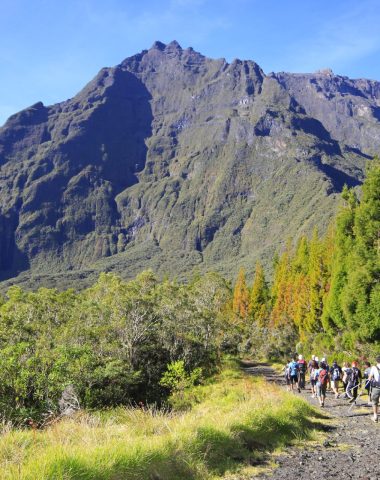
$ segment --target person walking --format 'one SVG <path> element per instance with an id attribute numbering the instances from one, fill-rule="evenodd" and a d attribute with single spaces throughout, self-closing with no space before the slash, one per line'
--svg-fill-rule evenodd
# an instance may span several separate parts
<path id="1" fill-rule="evenodd" d="M 372 390 L 371 393 L 371 400 L 373 408 L 373 415 L 372 419 L 376 424 L 378 421 L 378 408 L 380 397 L 380 356 L 376 356 L 376 366 L 373 366 L 370 371 L 369 380 L 371 383 Z"/>
<path id="2" fill-rule="evenodd" d="M 311 393 L 312 398 L 315 398 L 316 394 L 316 384 L 317 380 L 316 377 L 316 373 L 318 369 L 318 365 L 316 361 L 314 360 L 313 359 L 309 368 L 310 379 L 311 389 L 312 395 Z"/>
<path id="3" fill-rule="evenodd" d="M 369 379 L 369 376 L 371 372 L 371 364 L 367 361 L 363 363 L 365 367 L 363 375 L 364 379 L 365 385 L 364 387 L 367 392 L 368 396 L 368 405 L 371 405 L 370 397 L 371 395 L 371 383 Z"/>
<path id="4" fill-rule="evenodd" d="M 343 374 L 342 379 L 343 389 L 344 393 L 343 398 L 348 398 L 347 391 L 348 379 L 349 373 L 350 375 L 351 370 L 349 367 L 348 361 L 343 363 L 342 372 Z"/>
<path id="5" fill-rule="evenodd" d="M 330 376 L 325 363 L 321 362 L 320 367 L 315 371 L 316 383 L 316 391 L 320 406 L 324 407 L 325 403 L 327 386 L 330 380 Z"/>
<path id="6" fill-rule="evenodd" d="M 336 360 L 334 360 L 332 365 L 331 368 L 331 381 L 332 389 L 335 395 L 336 400 L 340 396 L 339 391 L 339 384 L 342 377 L 342 370 L 340 366 L 338 364 Z"/>
<path id="7" fill-rule="evenodd" d="M 289 362 L 285 365 L 284 370 L 284 374 L 287 387 L 287 391 L 290 391 L 291 389 L 290 371 L 289 364 L 291 363 Z"/>
<path id="8" fill-rule="evenodd" d="M 299 389 L 304 389 L 305 387 L 305 378 L 307 369 L 307 365 L 305 359 L 304 361 L 303 355 L 299 355 L 298 358 L 298 385 Z"/>
<path id="9" fill-rule="evenodd" d="M 289 371 L 290 381 L 291 391 L 293 391 L 295 385 L 297 388 L 299 393 L 301 391 L 300 388 L 298 384 L 298 374 L 299 368 L 298 364 L 296 360 L 296 355 L 288 365 Z"/>
<path id="10" fill-rule="evenodd" d="M 352 364 L 351 371 L 348 377 L 348 382 L 346 392 L 348 397 L 350 398 L 349 403 L 356 403 L 356 398 L 357 400 L 359 386 L 361 386 L 362 379 L 362 375 L 360 370 L 358 367 L 358 362 L 353 360 Z"/>

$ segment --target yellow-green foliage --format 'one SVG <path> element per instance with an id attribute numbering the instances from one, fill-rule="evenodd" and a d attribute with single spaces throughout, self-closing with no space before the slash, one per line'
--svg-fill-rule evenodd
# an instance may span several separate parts
<path id="1" fill-rule="evenodd" d="M 120 408 L 98 413 L 81 413 L 76 418 L 62 421 L 42 431 L 37 432 L 14 430 L 4 431 L 0 439 L 0 468 L 3 480 L 86 479 L 112 480 L 175 479 L 200 479 L 217 478 L 229 472 L 237 472 L 259 457 L 263 457 L 263 452 L 279 447 L 295 439 L 304 438 L 309 435 L 315 413 L 305 401 L 285 393 L 278 387 L 238 373 L 236 369 L 232 368 L 223 372 L 214 383 L 196 388 L 202 401 L 186 413 L 171 413 L 151 408 L 146 410 L 127 408 Z"/>

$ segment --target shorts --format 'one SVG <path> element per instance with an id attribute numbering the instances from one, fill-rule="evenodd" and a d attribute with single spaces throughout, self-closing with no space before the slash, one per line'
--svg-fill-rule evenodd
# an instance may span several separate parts
<path id="1" fill-rule="evenodd" d="M 289 385 L 290 385 L 291 381 L 290 383 L 290 377 L 289 376 L 285 376 L 286 384 Z"/>
<path id="2" fill-rule="evenodd" d="M 331 383 L 335 389 L 338 389 L 339 388 L 339 384 L 340 380 L 332 380 Z"/>
<path id="3" fill-rule="evenodd" d="M 321 385 L 318 381 L 316 384 L 316 393 L 317 397 L 326 396 L 327 384 L 323 385 Z"/>
<path id="4" fill-rule="evenodd" d="M 380 388 L 374 387 L 372 387 L 371 397 L 371 401 L 373 406 L 377 406 L 379 404 L 380 394 Z"/>
<path id="5" fill-rule="evenodd" d="M 298 377 L 297 375 L 293 376 L 295 375 L 291 375 L 290 378 L 292 384 L 295 383 L 299 382 L 298 381 Z"/>
<path id="6" fill-rule="evenodd" d="M 310 382 L 312 386 L 315 386 L 317 382 L 316 379 L 312 378 L 310 378 Z"/>

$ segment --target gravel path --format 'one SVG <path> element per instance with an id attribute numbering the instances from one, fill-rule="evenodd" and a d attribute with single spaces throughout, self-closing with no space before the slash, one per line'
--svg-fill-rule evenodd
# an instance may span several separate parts
<path id="1" fill-rule="evenodd" d="M 299 479 L 306 480 L 327 480 L 331 479 L 342 480 L 352 479 L 359 480 L 380 480 L 380 423 L 376 424 L 371 421 L 372 408 L 366 404 L 368 400 L 367 396 L 359 399 L 358 405 L 349 410 L 350 406 L 345 399 L 335 399 L 333 394 L 328 392 L 323 413 L 330 417 L 326 422 L 328 429 L 327 437 L 322 446 L 307 446 L 303 449 L 293 447 L 286 453 L 276 458 L 278 468 L 269 476 L 265 474 L 254 478 L 258 479 L 285 480 Z M 276 374 L 274 370 L 267 364 L 247 364 L 243 367 L 249 374 L 265 376 L 270 381 L 283 384 L 285 389 L 283 377 Z M 317 399 L 311 398 L 311 391 L 308 383 L 306 389 L 294 395 L 300 395 L 313 405 L 319 408 Z"/>

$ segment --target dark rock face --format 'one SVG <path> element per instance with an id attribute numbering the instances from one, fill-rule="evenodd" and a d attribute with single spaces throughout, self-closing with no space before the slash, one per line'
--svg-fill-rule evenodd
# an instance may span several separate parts
<path id="1" fill-rule="evenodd" d="M 194 267 L 201 270 L 216 269 L 231 277 L 242 263 L 254 265 L 256 258 L 266 262 L 288 237 L 295 237 L 317 225 L 323 230 L 337 206 L 337 194 L 345 183 L 353 186 L 360 183 L 367 158 L 375 153 L 380 142 L 380 83 L 363 80 L 351 80 L 326 73 L 311 75 L 272 74 L 267 77 L 255 62 L 236 60 L 229 64 L 223 59 L 210 60 L 190 48 L 183 50 L 176 41 L 166 45 L 156 42 L 151 49 L 129 58 L 114 68 L 105 68 L 73 99 L 47 108 L 39 103 L 12 116 L 0 130 L 0 275 L 3 280 L 24 272 L 20 278 L 41 275 L 35 282 L 61 285 L 63 272 L 88 277 L 103 269 L 115 270 L 127 277 L 146 267 L 178 275 L 188 274 Z"/>

